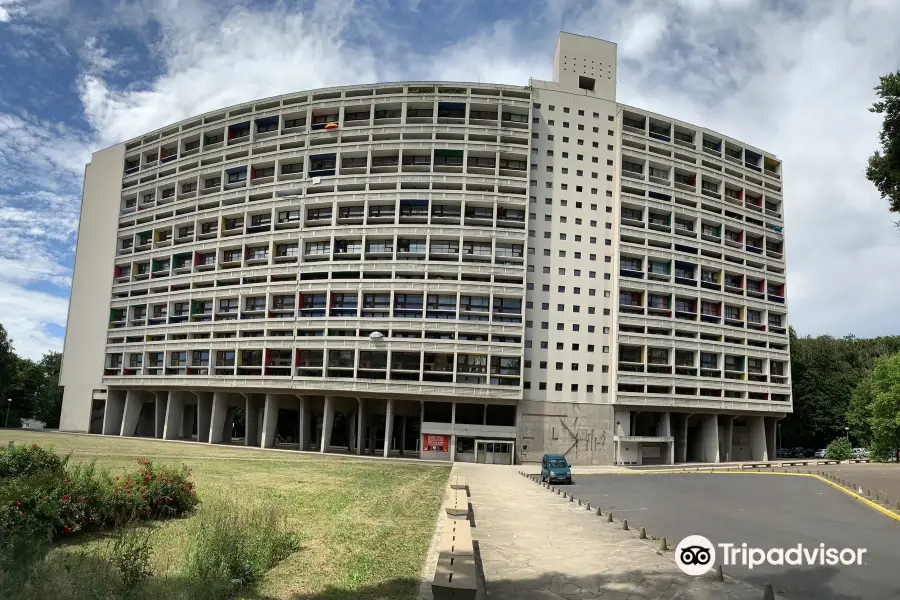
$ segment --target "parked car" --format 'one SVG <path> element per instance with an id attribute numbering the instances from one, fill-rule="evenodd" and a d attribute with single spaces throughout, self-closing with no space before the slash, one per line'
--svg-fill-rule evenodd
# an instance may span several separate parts
<path id="1" fill-rule="evenodd" d="M 791 450 L 787 448 L 778 448 L 776 451 L 776 458 L 790 458 L 791 454 Z"/>
<path id="2" fill-rule="evenodd" d="M 801 447 L 796 447 L 791 450 L 790 457 L 795 458 L 806 458 L 806 450 Z"/>
<path id="3" fill-rule="evenodd" d="M 869 458 L 869 453 L 867 449 L 863 448 L 852 448 L 852 457 L 855 459 L 865 459 Z"/>
<path id="4" fill-rule="evenodd" d="M 564 456 L 557 454 L 545 454 L 542 459 L 541 480 L 549 483 L 558 482 L 572 483 L 572 477 L 571 468 Z"/>
<path id="5" fill-rule="evenodd" d="M 825 458 L 826 456 L 826 449 L 819 449 L 815 451 L 814 457 L 817 458 Z"/>

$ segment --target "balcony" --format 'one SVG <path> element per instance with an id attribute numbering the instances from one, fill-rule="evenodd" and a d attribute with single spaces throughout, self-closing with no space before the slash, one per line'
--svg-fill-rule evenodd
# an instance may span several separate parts
<path id="1" fill-rule="evenodd" d="M 701 321 L 706 323 L 717 324 L 721 324 L 721 316 L 716 313 L 709 312 L 705 312 L 701 314 Z"/>
<path id="2" fill-rule="evenodd" d="M 644 179 L 642 170 L 636 169 L 632 169 L 623 167 L 621 171 L 621 176 L 625 178 L 634 179 L 634 180 L 643 181 Z"/>
<path id="3" fill-rule="evenodd" d="M 649 228 L 658 231 L 671 232 L 671 228 L 670 223 L 668 219 L 656 218 L 651 216 L 649 220 Z"/>
<path id="4" fill-rule="evenodd" d="M 759 331 L 766 332 L 766 325 L 758 321 L 753 321 L 747 320 L 747 328 Z"/>

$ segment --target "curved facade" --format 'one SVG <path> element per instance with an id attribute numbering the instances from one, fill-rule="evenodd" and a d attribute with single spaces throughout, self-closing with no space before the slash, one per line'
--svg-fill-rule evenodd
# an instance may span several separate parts
<path id="1" fill-rule="evenodd" d="M 775 418 L 790 410 L 778 159 L 720 135 L 615 103 L 615 46 L 563 33 L 557 51 L 554 82 L 532 81 L 528 87 L 465 83 L 406 82 L 322 89 L 265 99 L 194 117 L 97 153 L 88 164 L 64 360 L 63 429 L 226 442 L 235 431 L 249 444 L 299 443 L 300 449 L 343 447 L 355 452 L 420 452 L 424 457 L 503 462 L 574 448 L 576 462 L 643 462 L 729 458 L 734 442 L 722 439 L 747 423 L 748 446 L 767 446 Z"/>

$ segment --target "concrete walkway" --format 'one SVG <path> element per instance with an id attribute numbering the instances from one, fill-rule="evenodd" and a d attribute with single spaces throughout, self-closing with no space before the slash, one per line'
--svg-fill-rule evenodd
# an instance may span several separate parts
<path id="1" fill-rule="evenodd" d="M 762 600 L 763 589 L 726 576 L 725 582 L 714 582 L 712 575 L 695 578 L 683 574 L 675 564 L 671 550 L 663 555 L 657 553 L 658 542 L 638 540 L 636 531 L 623 531 L 621 522 L 607 523 L 605 519 L 519 475 L 517 467 L 455 463 L 452 473 L 467 476 L 473 520 L 473 536 L 485 579 L 480 598 L 515 598 L 521 600 L 555 599 L 576 600 Z"/>

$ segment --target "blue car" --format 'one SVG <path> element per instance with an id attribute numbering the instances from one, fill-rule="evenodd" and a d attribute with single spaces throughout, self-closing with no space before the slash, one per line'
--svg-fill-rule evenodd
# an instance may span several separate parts
<path id="1" fill-rule="evenodd" d="M 572 479 L 571 468 L 564 456 L 557 454 L 545 454 L 542 459 L 541 476 L 541 480 L 550 483 L 558 482 L 559 483 L 564 482 L 568 484 L 572 484 Z"/>

